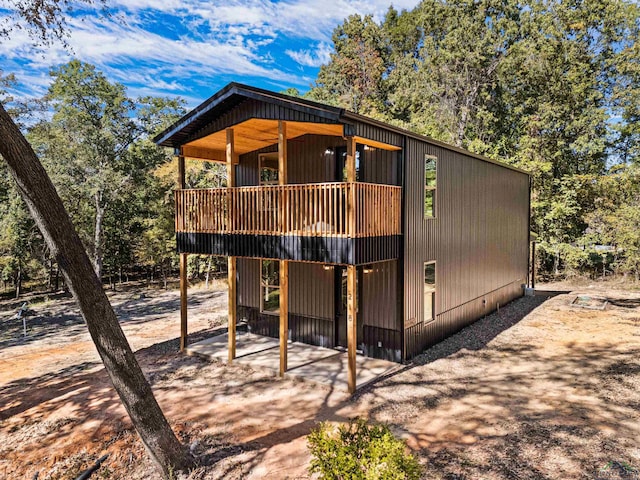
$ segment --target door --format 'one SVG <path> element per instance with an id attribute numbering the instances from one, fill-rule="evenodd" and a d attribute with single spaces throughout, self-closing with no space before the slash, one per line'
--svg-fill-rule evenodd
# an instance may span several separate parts
<path id="1" fill-rule="evenodd" d="M 335 270 L 335 310 L 336 314 L 335 323 L 335 347 L 348 348 L 347 337 L 347 268 L 344 266 L 336 266 Z M 357 299 L 358 305 L 357 310 L 361 312 L 361 301 L 362 269 L 357 267 L 356 279 Z M 357 347 L 360 351 L 363 341 L 363 322 L 361 317 L 357 317 Z"/>

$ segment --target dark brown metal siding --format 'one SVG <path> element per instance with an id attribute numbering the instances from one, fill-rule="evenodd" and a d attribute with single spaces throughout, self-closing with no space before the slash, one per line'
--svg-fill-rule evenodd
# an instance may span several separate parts
<path id="1" fill-rule="evenodd" d="M 388 261 L 373 264 L 369 267 L 373 270 L 369 273 L 363 273 L 362 278 L 363 285 L 361 291 L 362 298 L 360 304 L 362 309 L 359 313 L 361 321 L 365 325 L 401 331 L 402 327 L 398 313 L 397 276 L 397 261 Z"/>
<path id="2" fill-rule="evenodd" d="M 260 308 L 260 275 L 261 267 L 260 260 L 245 258 L 237 258 L 236 264 L 237 268 L 237 303 L 242 306 L 249 307 Z"/>
<path id="3" fill-rule="evenodd" d="M 303 316 L 328 319 L 334 321 L 334 269 L 325 270 L 321 264 L 289 262 L 289 309 L 290 313 Z"/>
<path id="4" fill-rule="evenodd" d="M 346 145 L 346 141 L 339 137 L 309 134 L 289 140 L 287 145 L 288 155 L 288 179 L 289 183 L 297 184 L 331 182 L 336 181 L 336 161 L 334 155 L 328 155 L 324 152 L 329 148 L 334 149 Z M 372 183 L 398 185 L 398 169 L 399 155 L 397 151 L 390 151 L 379 149 L 363 150 L 363 165 L 364 177 L 361 181 Z M 240 156 L 236 172 L 236 181 L 238 186 L 248 186 L 257 185 L 259 181 L 258 170 L 258 160 L 259 154 L 277 151 L 277 144 Z"/>
<path id="5" fill-rule="evenodd" d="M 396 132 L 372 125 L 364 123 L 357 122 L 353 124 L 354 135 L 364 138 L 373 140 L 398 147 L 402 147 L 403 141 L 403 135 Z"/>
<path id="6" fill-rule="evenodd" d="M 399 152 L 379 149 L 362 150 L 363 156 L 363 170 L 364 174 L 361 181 L 371 183 L 394 185 L 399 185 L 398 174 L 398 170 Z"/>
<path id="7" fill-rule="evenodd" d="M 405 331 L 405 356 L 409 357 L 496 308 L 496 303 L 503 303 L 521 294 L 520 284 L 525 283 L 527 271 L 528 241 L 528 175 L 521 173 L 413 139 L 408 138 L 406 151 L 405 230 L 405 252 L 404 273 L 405 295 L 405 325 L 419 324 Z M 438 160 L 437 175 L 436 218 L 424 220 L 423 212 L 424 153 L 436 156 Z M 436 304 L 437 320 L 427 325 L 420 325 L 423 315 L 423 263 L 436 260 Z"/>
<path id="8" fill-rule="evenodd" d="M 185 143 L 186 143 L 237 124 L 252 118 L 280 120 L 301 122 L 324 123 L 331 123 L 326 119 L 310 113 L 294 110 L 281 105 L 267 103 L 252 99 L 248 99 L 216 118 L 215 120 L 191 135 Z"/>
<path id="9" fill-rule="evenodd" d="M 287 148 L 288 170 L 288 179 L 289 183 L 301 184 L 310 183 L 332 182 L 336 180 L 335 175 L 336 167 L 335 156 L 325 154 L 327 148 L 335 149 L 335 147 L 347 144 L 343 139 L 339 137 L 316 135 L 305 135 L 288 141 Z"/>
<path id="10" fill-rule="evenodd" d="M 296 262 L 289 262 L 289 311 L 293 314 L 309 317 L 323 318 L 334 321 L 334 270 L 324 270 L 322 264 L 316 264 Z M 238 280 L 238 304 L 247 307 L 260 308 L 260 272 L 261 260 L 255 259 L 237 258 Z"/>

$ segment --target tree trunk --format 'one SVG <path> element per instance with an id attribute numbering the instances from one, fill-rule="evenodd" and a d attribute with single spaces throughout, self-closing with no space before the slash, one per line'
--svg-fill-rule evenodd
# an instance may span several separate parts
<path id="1" fill-rule="evenodd" d="M 54 260 L 50 259 L 49 260 L 49 261 L 48 282 L 47 287 L 49 291 L 51 291 L 53 287 L 53 261 Z"/>
<path id="2" fill-rule="evenodd" d="M 94 343 L 114 386 L 146 448 L 153 460 L 166 477 L 172 472 L 185 470 L 193 465 L 193 457 L 179 442 L 163 414 L 123 332 L 87 254 L 57 193 L 46 172 L 29 144 L 0 103 L 0 153 L 5 159 L 19 191 L 61 270 L 82 314 Z"/>
<path id="3" fill-rule="evenodd" d="M 208 288 L 209 286 L 209 282 L 211 269 L 212 263 L 212 256 L 209 256 L 207 267 L 206 275 L 205 280 L 205 288 Z"/>
<path id="4" fill-rule="evenodd" d="M 163 279 L 163 287 L 166 291 L 167 289 L 167 274 L 164 263 L 164 259 L 161 264 L 161 271 Z"/>
<path id="5" fill-rule="evenodd" d="M 105 206 L 103 203 L 103 193 L 100 191 L 95 194 L 96 217 L 95 215 L 94 247 L 94 269 L 99 280 L 102 278 L 103 259 L 102 238 L 102 229 L 105 211 Z"/>
<path id="6" fill-rule="evenodd" d="M 22 262 L 18 261 L 18 269 L 16 277 L 15 288 L 16 286 L 15 293 L 15 298 L 17 299 L 19 298 L 21 294 L 22 280 L 22 268 L 21 263 Z"/>

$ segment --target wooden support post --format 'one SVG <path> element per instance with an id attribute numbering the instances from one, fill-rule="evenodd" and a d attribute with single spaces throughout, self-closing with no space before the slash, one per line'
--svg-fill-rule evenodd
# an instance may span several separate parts
<path id="1" fill-rule="evenodd" d="M 347 144 L 346 161 L 346 182 L 356 182 L 356 150 L 356 141 L 355 137 L 347 137 L 346 140 Z"/>
<path id="2" fill-rule="evenodd" d="M 183 353 L 187 346 L 188 326 L 187 299 L 188 301 L 187 292 L 188 288 L 187 271 L 187 267 L 188 255 L 183 252 L 180 256 L 180 342 L 180 351 Z M 180 189 L 185 189 L 186 185 L 185 163 L 185 159 L 180 149 L 178 159 L 178 185 Z"/>
<path id="3" fill-rule="evenodd" d="M 234 132 L 233 128 L 226 128 L 226 155 L 227 177 L 227 187 L 234 187 L 236 183 L 235 166 L 238 162 L 238 156 L 235 151 L 235 143 Z"/>
<path id="4" fill-rule="evenodd" d="M 285 121 L 279 120 L 278 123 L 278 176 L 280 186 L 288 183 L 287 174 L 287 126 Z"/>
<path id="5" fill-rule="evenodd" d="M 280 362 L 279 375 L 282 377 L 287 370 L 288 338 L 288 272 L 289 262 L 285 260 L 281 260 L 280 262 L 280 305 L 280 324 L 279 328 L 280 348 Z"/>
<path id="6" fill-rule="evenodd" d="M 237 287 L 236 274 L 237 270 L 236 265 L 236 257 L 230 256 L 228 259 L 228 308 L 229 312 L 228 317 L 228 363 L 232 363 L 236 356 L 236 336 L 237 314 L 237 310 L 236 306 L 237 302 Z"/>
<path id="7" fill-rule="evenodd" d="M 286 185 L 288 181 L 288 169 L 287 146 L 287 123 L 279 119 L 278 124 L 278 181 L 279 185 Z M 282 191 L 280 194 L 279 203 L 280 207 L 277 212 L 281 217 L 279 223 L 279 228 L 282 233 L 287 233 L 288 229 L 290 212 L 290 207 L 288 204 L 288 196 L 286 192 Z"/>
<path id="8" fill-rule="evenodd" d="M 347 137 L 346 173 L 348 185 L 347 210 L 347 229 L 348 237 L 352 238 L 356 238 L 356 214 L 357 210 L 356 199 L 356 168 L 355 164 L 356 154 L 356 142 L 355 137 Z"/>
<path id="9" fill-rule="evenodd" d="M 228 302 L 229 306 L 228 311 L 228 361 L 230 364 L 236 355 L 236 336 L 237 314 L 236 303 L 237 301 L 236 258 L 231 255 L 228 259 Z M 234 130 L 231 128 L 226 128 L 226 155 L 227 177 L 227 188 L 235 187 L 236 181 L 236 170 L 235 166 L 238 162 L 238 157 L 235 151 L 235 143 Z M 236 214 L 232 201 L 233 197 L 229 189 L 228 202 L 228 230 L 233 230 L 232 226 L 236 220 L 234 217 Z"/>
<path id="10" fill-rule="evenodd" d="M 348 372 L 348 389 L 351 394 L 355 393 L 356 389 L 356 360 L 357 338 L 357 267 L 354 265 L 347 265 L 347 320 Z"/>
<path id="11" fill-rule="evenodd" d="M 180 351 L 183 352 L 187 346 L 187 337 L 188 333 L 187 322 L 187 259 L 188 255 L 183 253 L 180 256 Z"/>

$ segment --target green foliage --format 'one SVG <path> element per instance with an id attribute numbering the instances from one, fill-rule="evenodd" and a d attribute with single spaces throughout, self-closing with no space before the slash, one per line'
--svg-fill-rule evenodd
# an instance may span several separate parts
<path id="1" fill-rule="evenodd" d="M 348 479 L 377 480 L 420 479 L 421 469 L 417 460 L 408 452 L 405 443 L 394 437 L 387 425 L 369 424 L 363 419 L 359 418 L 336 428 L 326 422 L 320 424 L 318 428 L 312 431 L 308 438 L 309 449 L 313 458 L 310 467 L 310 472 L 319 474 L 321 479 L 332 480 Z"/>
<path id="2" fill-rule="evenodd" d="M 570 265 L 585 269 L 591 263 L 573 250 L 580 249 L 594 216 L 603 219 L 614 211 L 599 211 L 600 181 L 618 166 L 640 163 L 640 6 L 632 0 L 586 0 L 549 2 L 545 0 L 423 0 L 413 10 L 399 12 L 391 7 L 379 25 L 369 17 L 351 16 L 333 31 L 334 51 L 328 64 L 323 66 L 308 96 L 367 114 L 417 132 L 512 164 L 530 172 L 532 179 L 532 229 L 545 247 L 541 250 L 543 266 L 556 274 Z M 622 250 L 615 260 L 620 272 L 633 272 L 636 264 L 622 259 L 634 257 L 633 202 L 615 214 L 623 224 L 620 228 L 601 227 L 608 231 L 630 232 L 614 239 Z M 599 244 L 610 242 L 603 237 L 593 241 Z"/>
<path id="3" fill-rule="evenodd" d="M 135 265 L 170 268 L 173 251 L 169 247 L 173 234 L 173 221 L 167 217 L 173 213 L 171 191 L 175 186 L 175 179 L 166 179 L 154 173 L 171 159 L 165 150 L 152 143 L 149 138 L 170 124 L 184 113 L 183 101 L 156 97 L 129 98 L 123 85 L 111 82 L 92 65 L 73 60 L 52 71 L 53 81 L 45 98 L 53 113 L 51 120 L 43 120 L 31 127 L 28 137 L 52 179 L 87 249 L 93 257 L 97 272 L 116 273 Z"/>
<path id="4" fill-rule="evenodd" d="M 345 107 L 355 112 L 379 118 L 383 108 L 384 90 L 383 76 L 387 69 L 386 58 L 386 47 L 382 34 L 382 28 L 376 24 L 371 16 L 352 15 L 334 30 L 333 38 L 335 53 L 331 54 L 331 63 L 321 66 L 315 86 L 307 96 L 321 102 L 333 104 Z"/>

